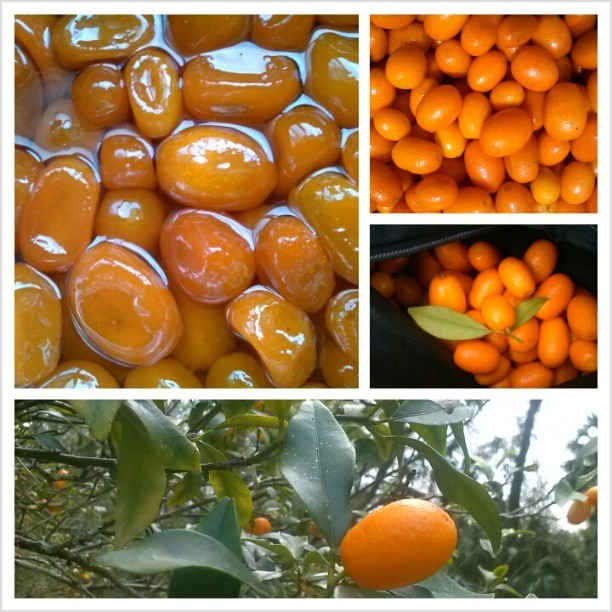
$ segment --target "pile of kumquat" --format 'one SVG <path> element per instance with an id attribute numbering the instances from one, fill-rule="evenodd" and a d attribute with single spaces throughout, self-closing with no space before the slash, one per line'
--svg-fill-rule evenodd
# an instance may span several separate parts
<path id="1" fill-rule="evenodd" d="M 415 306 L 441 306 L 466 315 L 484 327 L 485 335 L 477 339 L 443 341 L 454 354 L 454 361 L 457 366 L 474 375 L 478 385 L 496 388 L 545 388 L 552 387 L 597 370 L 597 299 L 591 292 L 577 286 L 567 274 L 557 272 L 558 250 L 555 244 L 543 238 L 532 243 L 521 258 L 504 257 L 498 247 L 490 242 L 479 241 L 469 245 L 459 241 L 451 242 L 423 252 L 378 263 L 371 269 L 371 286 L 399 307 L 407 307 L 418 325 L 420 320 L 413 314 Z M 531 314 L 519 313 L 531 300 Z M 541 306 L 532 298 L 546 298 Z"/>
<path id="2" fill-rule="evenodd" d="M 370 181 L 370 212 L 393 213 L 597 213 L 597 78 L 598 58 L 597 15 L 372 15 L 370 26 Z"/>
<path id="3" fill-rule="evenodd" d="M 356 387 L 358 383 L 358 15 L 100 15 L 22 15 L 15 17 L 15 386 L 20 387 L 65 388 L 179 388 Z"/>

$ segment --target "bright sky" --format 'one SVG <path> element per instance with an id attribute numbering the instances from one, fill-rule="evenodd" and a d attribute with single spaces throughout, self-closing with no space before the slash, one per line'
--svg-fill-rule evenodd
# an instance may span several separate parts
<path id="1" fill-rule="evenodd" d="M 586 422 L 588 415 L 594 412 L 592 407 L 577 405 L 574 398 L 565 403 L 556 398 L 552 400 L 544 400 L 536 417 L 533 437 L 527 458 L 527 465 L 535 463 L 539 465 L 538 473 L 525 472 L 526 483 L 533 486 L 537 483 L 538 475 L 540 480 L 547 483 L 547 488 L 552 486 L 566 474 L 561 465 L 573 455 L 567 448 L 568 443 L 575 438 L 577 432 Z M 489 401 L 475 419 L 467 436 L 468 448 L 474 450 L 497 435 L 506 438 L 510 438 L 518 433 L 518 419 L 525 416 L 529 401 L 506 398 Z M 559 517 L 565 516 L 567 509 L 554 506 L 550 509 Z M 590 435 L 596 435 L 596 431 L 590 431 Z"/>

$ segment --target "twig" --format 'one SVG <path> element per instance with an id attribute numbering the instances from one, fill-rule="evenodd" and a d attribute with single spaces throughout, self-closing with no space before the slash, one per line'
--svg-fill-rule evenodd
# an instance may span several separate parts
<path id="1" fill-rule="evenodd" d="M 105 468 L 110 470 L 116 468 L 118 460 L 111 458 L 90 457 L 68 454 L 52 450 L 44 450 L 15 447 L 15 453 L 16 457 L 33 459 L 37 461 L 46 462 L 60 463 L 77 467 L 96 467 Z M 200 466 L 203 472 L 230 470 L 239 467 L 246 467 L 259 463 L 280 448 L 281 442 L 275 442 L 267 447 L 263 450 L 248 457 L 221 462 L 217 462 L 201 463 Z M 186 470 L 178 470 L 166 469 L 170 473 L 183 472 Z"/>
<path id="2" fill-rule="evenodd" d="M 144 596 L 131 587 L 125 584 L 120 580 L 110 571 L 98 565 L 91 563 L 81 556 L 70 552 L 58 546 L 52 546 L 46 545 L 41 542 L 21 538 L 15 543 L 18 548 L 40 554 L 44 556 L 55 557 L 62 559 L 67 562 L 84 568 L 106 578 L 118 588 L 133 597 L 138 598 L 144 598 Z"/>

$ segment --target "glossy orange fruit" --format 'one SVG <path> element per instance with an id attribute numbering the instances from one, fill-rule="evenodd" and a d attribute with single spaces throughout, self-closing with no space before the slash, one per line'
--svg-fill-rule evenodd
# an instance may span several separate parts
<path id="1" fill-rule="evenodd" d="M 431 212 L 443 210 L 452 205 L 456 200 L 458 196 L 458 188 L 456 182 L 449 176 L 442 174 L 435 174 L 426 177 L 415 185 L 414 190 L 414 198 L 419 209 L 425 212 Z"/>
<path id="2" fill-rule="evenodd" d="M 537 345 L 539 337 L 539 324 L 538 319 L 534 317 L 522 325 L 512 330 L 512 336 L 508 336 L 508 344 L 510 348 L 517 353 L 525 354 L 531 352 Z"/>
<path id="3" fill-rule="evenodd" d="M 340 545 L 340 559 L 347 573 L 360 587 L 375 590 L 383 590 L 404 587 L 424 579 L 436 573 L 447 563 L 456 545 L 457 537 L 456 527 L 449 515 L 442 509 L 429 501 L 417 499 L 406 499 L 393 502 L 370 513 L 347 532 Z"/>
<path id="4" fill-rule="evenodd" d="M 539 92 L 545 92 L 551 89 L 559 80 L 559 68 L 554 56 L 544 48 L 536 46 L 528 46 L 518 52 L 511 62 L 511 73 L 515 80 L 521 85 L 527 89 Z"/>
<path id="5" fill-rule="evenodd" d="M 536 316 L 542 320 L 550 320 L 560 315 L 567 307 L 574 293 L 575 286 L 573 281 L 567 275 L 560 273 L 556 273 L 545 279 L 539 286 L 533 297 L 545 297 L 549 299 L 537 312 Z"/>
<path id="6" fill-rule="evenodd" d="M 513 327 L 515 322 L 515 312 L 508 300 L 502 295 L 490 295 L 485 298 L 482 303 L 482 315 L 486 326 L 493 331 L 502 331 Z"/>
<path id="7" fill-rule="evenodd" d="M 497 368 L 500 360 L 500 355 L 496 348 L 486 341 L 480 340 L 467 340 L 459 343 L 454 352 L 454 361 L 457 366 L 466 371 L 472 374 L 489 374 Z"/>
<path id="8" fill-rule="evenodd" d="M 558 248 L 552 241 L 545 239 L 541 239 L 532 243 L 523 255 L 523 260 L 530 270 L 535 280 L 536 284 L 540 284 L 553 273 L 557 265 L 558 257 Z"/>
<path id="9" fill-rule="evenodd" d="M 479 140 L 484 151 L 490 155 L 501 157 L 510 155 L 523 147 L 529 140 L 533 132 L 533 124 L 527 112 L 520 108 L 512 108 L 499 111 L 487 119 L 483 124 Z"/>
<path id="10" fill-rule="evenodd" d="M 390 54 L 385 67 L 385 73 L 389 83 L 398 89 L 411 89 L 419 85 L 425 77 L 427 69 L 427 63 L 424 52 L 415 45 L 406 45 Z"/>
<path id="11" fill-rule="evenodd" d="M 270 522 L 267 518 L 263 517 L 254 518 L 246 527 L 245 531 L 250 534 L 258 536 L 264 535 L 272 531 L 272 526 Z"/>
<path id="12" fill-rule="evenodd" d="M 570 346 L 569 352 L 569 356 L 572 363 L 580 372 L 587 373 L 591 373 L 597 371 L 597 343 L 578 339 L 573 341 Z"/>
<path id="13" fill-rule="evenodd" d="M 519 366 L 511 375 L 511 386 L 514 388 L 548 388 L 552 386 L 554 379 L 554 374 L 553 370 L 538 362 L 531 362 Z"/>
<path id="14" fill-rule="evenodd" d="M 524 298 L 532 295 L 535 290 L 535 281 L 531 272 L 526 264 L 518 258 L 512 257 L 506 257 L 500 264 L 498 269 L 500 278 L 510 293 L 519 298 Z"/>
<path id="15" fill-rule="evenodd" d="M 589 501 L 574 500 L 571 505 L 568 511 L 567 518 L 568 523 L 575 525 L 583 523 L 589 518 L 591 511 L 591 505 Z"/>
<path id="16" fill-rule="evenodd" d="M 560 317 L 555 318 L 541 322 L 537 349 L 539 358 L 542 364 L 550 368 L 554 368 L 558 367 L 565 362 L 569 355 L 570 339 L 570 330 L 564 318 Z"/>
<path id="17" fill-rule="evenodd" d="M 465 312 L 467 305 L 466 295 L 460 282 L 454 274 L 447 272 L 441 272 L 432 279 L 429 286 L 429 301 L 431 305 L 444 306 L 463 313 Z"/>
<path id="18" fill-rule="evenodd" d="M 567 306 L 567 320 L 571 330 L 580 340 L 591 341 L 597 340 L 597 330 L 598 326 L 597 317 L 597 300 L 593 296 L 587 295 L 576 295 L 570 301 Z"/>
<path id="19" fill-rule="evenodd" d="M 470 246 L 468 250 L 468 260 L 471 266 L 476 270 L 480 272 L 489 268 L 497 266 L 501 260 L 501 253 L 498 247 L 492 243 L 484 241 L 477 241 Z"/>

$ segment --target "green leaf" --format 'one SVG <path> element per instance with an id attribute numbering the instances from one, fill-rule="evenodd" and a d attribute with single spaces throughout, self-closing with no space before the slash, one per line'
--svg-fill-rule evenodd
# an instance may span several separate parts
<path id="1" fill-rule="evenodd" d="M 484 594 L 471 591 L 463 587 L 453 580 L 444 571 L 440 571 L 429 578 L 416 584 L 425 588 L 432 594 L 434 598 L 493 598 L 494 594 Z"/>
<path id="2" fill-rule="evenodd" d="M 226 418 L 231 418 L 231 417 L 246 413 L 253 409 L 257 402 L 253 400 L 227 400 L 223 402 L 223 412 Z"/>
<path id="3" fill-rule="evenodd" d="M 115 507 L 115 543 L 117 547 L 123 546 L 146 529 L 155 518 L 164 495 L 166 486 L 166 477 L 163 463 L 156 449 L 152 445 L 147 431 L 138 417 L 132 410 L 122 407 L 113 423 L 112 433 L 117 455 L 117 495 Z"/>
<path id="4" fill-rule="evenodd" d="M 379 400 L 378 404 L 383 409 L 386 419 L 390 419 L 401 403 L 399 400 Z M 388 459 L 393 448 L 400 468 L 404 463 L 403 450 L 399 445 L 390 445 L 390 448 L 384 459 Z M 389 430 L 392 435 L 403 435 L 405 431 L 403 423 L 390 420 L 388 423 Z"/>
<path id="5" fill-rule="evenodd" d="M 207 426 L 208 423 L 215 415 L 220 413 L 222 409 L 221 403 L 209 400 L 203 400 L 195 403 L 195 404 L 189 413 L 187 423 L 189 427 L 189 432 L 199 431 Z"/>
<path id="6" fill-rule="evenodd" d="M 334 598 L 339 599 L 384 599 L 389 599 L 389 594 L 385 591 L 374 591 L 351 585 L 339 584 L 334 590 Z M 432 597 L 427 589 L 420 587 L 415 587 L 412 595 L 402 595 L 402 597 L 425 598 L 430 598 Z"/>
<path id="7" fill-rule="evenodd" d="M 479 468 L 483 472 L 486 477 L 488 481 L 492 481 L 493 477 L 493 470 L 488 462 L 481 457 L 476 455 L 470 455 L 472 463 Z"/>
<path id="8" fill-rule="evenodd" d="M 294 559 L 299 559 L 302 555 L 304 550 L 308 544 L 308 537 L 304 536 L 294 536 L 282 531 L 278 535 L 280 543 L 290 551 Z"/>
<path id="9" fill-rule="evenodd" d="M 567 501 L 571 499 L 574 491 L 572 485 L 565 479 L 561 479 L 556 485 L 554 489 L 554 493 L 555 503 L 560 506 L 563 506 Z"/>
<path id="10" fill-rule="evenodd" d="M 305 505 L 316 524 L 332 548 L 336 548 L 349 527 L 351 519 L 350 494 L 354 479 L 355 451 L 346 434 L 327 407 L 317 400 L 310 400 L 303 403 L 288 425 L 280 458 L 280 470 Z"/>
<path id="11" fill-rule="evenodd" d="M 290 409 L 293 402 L 290 400 L 265 400 L 264 403 L 266 409 L 280 420 L 285 418 Z"/>
<path id="12" fill-rule="evenodd" d="M 34 434 L 34 439 L 45 449 L 61 453 L 69 454 L 69 452 L 59 441 L 56 437 L 47 432 L 41 432 L 43 433 Z"/>
<path id="13" fill-rule="evenodd" d="M 169 506 L 179 506 L 185 504 L 192 498 L 196 498 L 200 495 L 203 484 L 202 474 L 198 471 L 192 471 L 187 473 L 176 486 L 173 493 L 168 502 Z"/>
<path id="14" fill-rule="evenodd" d="M 198 449 L 174 423 L 160 411 L 158 407 L 151 401 L 139 401 L 127 400 L 124 405 L 135 414 L 147 431 L 152 447 L 155 448 L 164 466 L 171 469 L 188 471 L 195 470 L 200 471 L 200 460 Z"/>
<path id="15" fill-rule="evenodd" d="M 408 309 L 408 313 L 423 330 L 437 338 L 449 340 L 464 340 L 480 338 L 492 333 L 490 329 L 487 328 L 470 317 L 464 314 L 443 306 L 416 306 Z"/>
<path id="16" fill-rule="evenodd" d="M 450 426 L 456 441 L 459 445 L 462 450 L 464 457 L 464 465 L 463 469 L 464 473 L 470 470 L 471 464 L 471 460 L 467 446 L 467 444 L 464 433 L 464 428 L 463 423 L 455 423 Z"/>
<path id="17" fill-rule="evenodd" d="M 598 472 L 598 468 L 594 468 L 594 469 L 587 473 L 582 475 L 577 479 L 576 484 L 576 489 L 581 489 L 585 488 L 592 483 L 595 484 L 597 478 Z"/>
<path id="18" fill-rule="evenodd" d="M 516 329 L 529 321 L 541 308 L 543 304 L 547 302 L 549 298 L 543 297 L 535 297 L 526 300 L 519 305 L 515 312 L 515 326 L 511 329 Z"/>
<path id="19" fill-rule="evenodd" d="M 243 527 L 248 524 L 251 518 L 253 506 L 252 502 L 251 491 L 238 474 L 238 473 L 232 470 L 213 470 L 208 473 L 210 483 L 213 488 L 218 499 L 226 497 L 232 498 L 236 504 L 239 525 Z M 211 445 L 204 442 L 199 442 L 198 445 L 205 461 L 216 462 L 222 462 L 227 460 L 225 455 Z"/>
<path id="20" fill-rule="evenodd" d="M 319 550 L 310 550 L 304 557 L 302 564 L 304 568 L 306 568 L 311 565 L 317 565 L 328 566 L 329 564 L 328 560 L 323 556 Z"/>
<path id="21" fill-rule="evenodd" d="M 371 429 L 378 434 L 374 439 L 374 441 L 382 458 L 386 461 L 389 459 L 394 448 L 394 444 L 388 440 L 389 435 L 401 435 L 404 433 L 404 426 L 399 423 L 395 423 L 394 425 L 401 428 L 401 433 L 395 434 L 391 431 L 391 427 L 392 423 L 379 423 L 371 424 Z"/>
<path id="22" fill-rule="evenodd" d="M 278 429 L 280 421 L 277 417 L 263 415 L 249 414 L 230 417 L 215 427 L 216 429 L 248 427 L 252 427 L 271 428 Z"/>
<path id="23" fill-rule="evenodd" d="M 71 407 L 85 422 L 91 431 L 92 435 L 99 441 L 105 441 L 110 434 L 112 425 L 116 414 L 122 404 L 122 400 L 72 400 L 68 402 Z"/>
<path id="24" fill-rule="evenodd" d="M 269 591 L 260 581 L 256 580 L 234 553 L 221 543 L 212 537 L 195 531 L 173 529 L 157 533 L 123 550 L 110 551 L 97 555 L 94 559 L 97 564 L 142 575 L 159 573 L 187 567 L 197 567 L 213 569 L 233 577 L 249 587 L 256 593 L 262 596 L 270 596 Z"/>
<path id="25" fill-rule="evenodd" d="M 430 400 L 408 400 L 403 402 L 392 415 L 391 420 L 396 421 L 400 421 L 412 424 L 416 423 L 426 425 L 448 425 L 463 422 L 472 417 L 475 413 L 475 408 L 464 405 L 459 403 L 452 408 L 446 408 Z"/>
<path id="26" fill-rule="evenodd" d="M 423 425 L 416 423 L 410 425 L 414 431 L 429 445 L 442 455 L 446 455 L 447 427 L 445 426 L 435 426 Z"/>
<path id="27" fill-rule="evenodd" d="M 497 551 L 501 544 L 501 520 L 496 506 L 484 487 L 476 481 L 454 468 L 447 460 L 431 447 L 421 441 L 403 436 L 392 436 L 391 439 L 414 449 L 426 459 L 433 470 L 437 485 L 444 496 L 466 509 L 482 528 L 491 542 L 493 549 Z"/>
<path id="28" fill-rule="evenodd" d="M 356 451 L 356 463 L 370 466 L 379 464 L 381 460 L 381 455 L 375 441 L 371 438 L 359 438 L 354 443 Z"/>
<path id="29" fill-rule="evenodd" d="M 171 571 L 169 584 L 168 597 L 173 598 L 238 598 L 240 591 L 240 581 L 229 575 L 210 568 L 194 567 L 186 567 Z M 240 529 L 238 523 L 235 502 L 229 498 L 224 498 L 215 504 L 213 508 L 196 527 L 195 531 L 213 538 L 225 546 L 242 564 L 243 560 L 240 541 Z"/>
<path id="30" fill-rule="evenodd" d="M 291 565 L 294 565 L 295 560 L 290 550 L 285 546 L 276 542 L 261 538 L 260 539 L 252 538 L 246 538 L 246 541 L 250 542 L 255 545 L 265 549 L 273 553 L 283 561 Z"/>
<path id="31" fill-rule="evenodd" d="M 576 454 L 576 461 L 583 461 L 587 457 L 593 454 L 597 453 L 598 447 L 598 437 L 593 437 L 583 446 L 580 449 Z"/>

